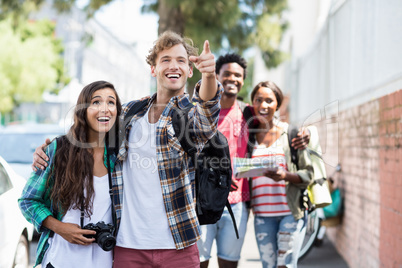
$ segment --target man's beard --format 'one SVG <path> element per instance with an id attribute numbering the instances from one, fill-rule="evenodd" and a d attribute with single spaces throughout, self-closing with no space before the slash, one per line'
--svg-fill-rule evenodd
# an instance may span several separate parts
<path id="1" fill-rule="evenodd" d="M 237 93 L 233 92 L 228 92 L 224 90 L 223 94 L 227 96 L 228 97 L 236 97 L 239 91 L 235 92 Z"/>

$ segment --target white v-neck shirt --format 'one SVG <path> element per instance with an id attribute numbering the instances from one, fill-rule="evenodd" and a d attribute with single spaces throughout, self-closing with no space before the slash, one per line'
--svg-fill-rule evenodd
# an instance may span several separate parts
<path id="1" fill-rule="evenodd" d="M 55 267 L 98 267 L 111 268 L 113 263 L 113 251 L 104 251 L 97 243 L 93 243 L 87 246 L 70 243 L 58 234 L 54 234 L 54 236 L 48 240 L 50 246 L 46 252 L 42 262 L 42 267 L 46 267 L 49 262 Z M 112 223 L 111 201 L 109 193 L 109 189 L 108 174 L 101 177 L 93 177 L 95 195 L 93 202 L 93 213 L 90 218 L 86 217 L 84 219 L 84 226 L 89 223 L 93 223 L 95 224 L 100 221 L 103 221 L 107 224 Z M 61 222 L 72 223 L 80 225 L 80 209 L 69 209 Z"/>
<path id="2" fill-rule="evenodd" d="M 129 146 L 127 158 L 123 163 L 123 203 L 121 220 L 119 230 L 117 237 L 117 246 L 126 248 L 137 249 L 176 249 L 175 245 L 169 225 L 162 194 L 162 189 L 157 166 L 156 139 L 156 131 L 158 123 L 150 124 L 148 117 L 149 109 L 144 116 L 133 123 L 129 136 Z"/>

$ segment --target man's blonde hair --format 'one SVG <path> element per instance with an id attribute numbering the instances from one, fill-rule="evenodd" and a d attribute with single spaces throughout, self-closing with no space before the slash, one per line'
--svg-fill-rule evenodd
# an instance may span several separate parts
<path id="1" fill-rule="evenodd" d="M 154 42 L 154 46 L 150 50 L 148 55 L 146 58 L 146 62 L 151 66 L 156 66 L 156 59 L 159 53 L 164 50 L 172 47 L 179 44 L 182 44 L 186 50 L 188 56 L 198 56 L 198 49 L 194 47 L 193 42 L 190 38 L 183 37 L 176 33 L 171 31 L 166 31 L 160 35 L 158 39 Z M 188 65 L 192 66 L 192 62 L 190 60 Z"/>

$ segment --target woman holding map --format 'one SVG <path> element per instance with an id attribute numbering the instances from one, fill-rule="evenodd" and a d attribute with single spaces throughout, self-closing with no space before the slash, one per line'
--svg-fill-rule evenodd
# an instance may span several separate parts
<path id="1" fill-rule="evenodd" d="M 301 208 L 300 201 L 302 190 L 307 188 L 312 178 L 313 171 L 307 150 L 298 150 L 298 167 L 292 163 L 287 133 L 289 125 L 275 118 L 275 113 L 282 104 L 283 95 L 280 89 L 272 81 L 265 81 L 258 84 L 251 93 L 252 105 L 251 110 L 254 115 L 254 120 L 249 120 L 250 139 L 249 154 L 253 161 L 261 161 L 266 167 L 262 176 L 252 177 L 252 207 L 254 214 L 254 220 L 255 234 L 263 267 L 297 267 L 298 255 L 303 237 L 300 232 L 304 224 L 304 212 Z"/>

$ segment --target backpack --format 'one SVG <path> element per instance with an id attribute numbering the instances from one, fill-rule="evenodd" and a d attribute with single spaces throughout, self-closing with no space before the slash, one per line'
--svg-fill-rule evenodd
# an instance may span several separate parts
<path id="1" fill-rule="evenodd" d="M 326 172 L 324 164 L 322 157 L 320 153 L 321 149 L 319 142 L 318 135 L 315 127 L 310 129 L 311 134 L 311 138 L 307 148 L 305 149 L 309 152 L 314 172 L 313 178 L 313 182 L 306 188 L 308 189 L 302 191 L 302 207 L 306 207 L 310 212 L 317 208 L 321 208 L 327 206 L 332 203 L 332 201 L 326 176 Z M 298 132 L 298 128 L 292 125 L 289 125 L 288 132 L 288 137 L 292 163 L 298 167 L 298 159 L 297 150 L 291 146 L 292 139 L 296 137 Z"/>
<path id="2" fill-rule="evenodd" d="M 231 216 L 237 238 L 239 238 L 235 220 L 228 198 L 232 181 L 232 170 L 228 143 L 226 137 L 219 131 L 207 142 L 198 156 L 196 148 L 192 142 L 191 135 L 192 130 L 191 127 L 193 118 L 189 119 L 188 114 L 193 105 L 191 103 L 183 110 L 174 107 L 172 115 L 172 123 L 175 134 L 184 150 L 191 158 L 195 167 L 195 180 L 196 212 L 200 225 L 213 224 L 217 222 L 221 217 L 225 207 L 226 206 Z M 128 124 L 133 116 L 140 111 L 144 109 L 148 102 L 148 99 L 135 103 L 126 114 L 124 120 L 125 124 Z"/>

